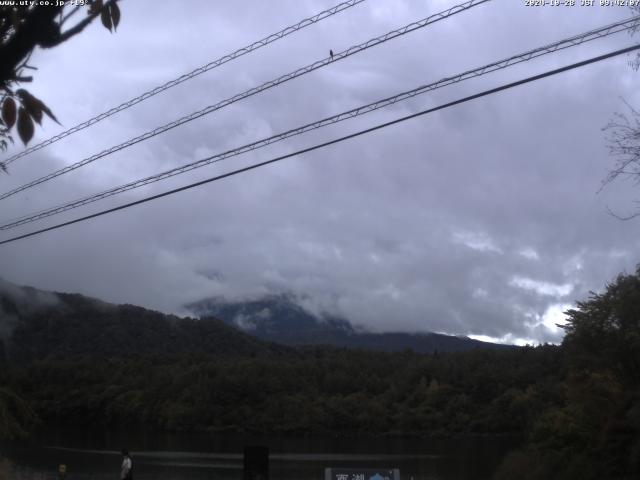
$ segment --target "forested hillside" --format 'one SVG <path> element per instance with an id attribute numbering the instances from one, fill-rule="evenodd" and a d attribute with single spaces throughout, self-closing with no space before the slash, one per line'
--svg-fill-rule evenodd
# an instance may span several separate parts
<path id="1" fill-rule="evenodd" d="M 38 360 L 68 359 L 79 357 L 128 357 L 134 355 L 171 355 L 198 353 L 214 355 L 252 355 L 275 354 L 286 351 L 286 347 L 262 342 L 213 318 L 201 319 L 181 318 L 131 305 L 113 305 L 80 295 L 72 294 L 42 292 L 32 289 L 14 287 L 13 291 L 0 293 L 0 325 L 4 325 L 3 359 L 12 363 L 25 363 Z"/>
<path id="2" fill-rule="evenodd" d="M 524 440 L 524 447 L 507 458 L 497 474 L 497 479 L 610 479 L 637 478 L 640 470 L 640 268 L 632 275 L 621 275 L 601 294 L 596 294 L 570 311 L 564 344 L 515 349 L 423 354 L 408 351 L 393 353 L 314 347 L 296 349 L 265 344 L 212 320 L 199 327 L 196 321 L 157 317 L 133 307 L 108 307 L 96 321 L 111 325 L 101 342 L 114 347 L 67 356 L 68 338 L 82 339 L 89 319 L 79 315 L 46 316 L 40 312 L 14 330 L 10 343 L 33 337 L 29 347 L 12 347 L 0 370 L 0 434 L 19 434 L 36 424 L 81 423 L 95 426 L 140 425 L 150 429 L 181 431 L 283 432 L 296 434 L 371 435 L 421 435 L 516 434 Z M 175 335 L 175 346 L 165 343 L 136 346 L 137 329 L 148 321 L 170 336 Z M 62 297 L 63 304 L 85 301 L 74 296 Z M 218 343 L 218 347 L 206 347 L 207 342 Z M 65 335 L 55 332 L 58 324 Z"/>
<path id="3" fill-rule="evenodd" d="M 491 348 L 495 349 L 516 348 L 512 346 L 479 341 L 463 336 L 446 335 L 429 332 L 416 333 L 396 332 L 374 333 L 361 328 L 355 328 L 345 319 L 325 314 L 316 316 L 302 308 L 293 296 L 284 294 L 267 296 L 258 299 L 243 301 L 229 301 L 218 298 L 205 299 L 185 306 L 194 314 L 202 317 L 213 316 L 238 329 L 264 340 L 292 346 L 325 345 L 348 348 L 355 348 L 391 352 L 398 352 L 407 349 L 422 353 L 467 351 L 479 348 Z"/>
<path id="4" fill-rule="evenodd" d="M 588 300 L 578 303 L 576 308 L 569 311 L 569 321 L 566 327 L 567 334 L 563 342 L 564 370 L 560 383 L 553 388 L 558 401 L 537 416 L 531 428 L 527 429 L 528 441 L 526 448 L 513 454 L 507 459 L 498 475 L 500 480 L 516 478 L 531 479 L 616 479 L 639 478 L 640 474 L 640 265 L 633 275 L 621 275 L 600 294 L 593 294 Z"/>
<path id="5" fill-rule="evenodd" d="M 421 354 L 408 350 L 396 353 L 324 347 L 294 348 L 263 342 L 210 317 L 197 320 L 166 315 L 130 305 L 112 305 L 79 295 L 57 294 L 15 287 L 0 296 L 5 333 L 4 365 L 0 374 L 0 382 L 29 409 L 44 423 L 73 422 L 102 426 L 139 424 L 152 428 L 174 430 L 282 432 L 303 434 L 324 433 L 340 435 L 385 435 L 389 434 L 442 435 L 473 433 L 521 433 L 540 409 L 547 405 L 562 364 L 560 349 L 553 347 L 472 351 L 457 355 L 450 353 Z"/>
<path id="6" fill-rule="evenodd" d="M 282 432 L 302 434 L 326 433 L 338 435 L 384 435 L 388 434 L 441 435 L 476 433 L 522 433 L 540 413 L 561 400 L 556 393 L 563 355 L 557 346 L 509 351 L 478 351 L 459 354 L 423 355 L 412 353 L 384 354 L 360 351 L 313 349 L 285 356 L 218 358 L 205 355 L 160 356 L 129 358 L 40 361 L 22 366 L 14 365 L 0 372 L 0 380 L 29 401 L 44 423 L 81 422 L 88 425 L 105 426 L 141 424 L 152 428 L 185 431 L 223 431 Z"/>

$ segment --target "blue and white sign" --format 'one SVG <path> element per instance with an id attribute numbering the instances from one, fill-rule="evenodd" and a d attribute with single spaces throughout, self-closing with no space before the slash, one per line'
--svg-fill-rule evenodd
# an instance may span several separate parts
<path id="1" fill-rule="evenodd" d="M 325 468 L 325 480 L 400 480 L 400 474 L 399 469 L 365 469 L 343 468 Z"/>

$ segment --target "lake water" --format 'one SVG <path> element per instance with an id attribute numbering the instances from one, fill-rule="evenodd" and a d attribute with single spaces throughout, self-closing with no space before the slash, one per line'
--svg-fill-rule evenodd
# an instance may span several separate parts
<path id="1" fill-rule="evenodd" d="M 181 434 L 111 431 L 87 431 L 83 429 L 59 429 L 41 432 L 28 442 L 12 442 L 0 444 L 0 452 L 26 477 L 42 480 L 55 478 L 58 464 L 67 464 L 67 480 L 118 480 L 121 457 L 119 452 L 124 446 L 131 451 L 136 480 L 241 480 L 243 473 L 243 450 L 245 446 L 256 445 L 268 446 L 270 453 L 270 480 L 322 480 L 325 467 L 342 468 L 399 468 L 402 480 L 488 480 L 506 453 L 518 443 L 512 439 L 487 437 L 456 439 L 426 439 L 396 438 L 360 439 L 231 435 Z"/>

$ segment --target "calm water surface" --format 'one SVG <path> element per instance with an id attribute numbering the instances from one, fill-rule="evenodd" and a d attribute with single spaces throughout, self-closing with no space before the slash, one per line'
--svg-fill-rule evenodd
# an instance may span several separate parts
<path id="1" fill-rule="evenodd" d="M 270 480 L 322 480 L 325 467 L 376 468 L 399 468 L 402 480 L 488 480 L 506 453 L 518 444 L 514 439 L 488 437 L 460 439 L 344 439 L 313 437 L 309 438 L 270 436 L 183 434 L 111 431 L 87 431 L 83 429 L 58 429 L 40 432 L 30 442 L 13 442 L 0 444 L 0 452 L 12 461 L 19 470 L 38 480 L 54 479 L 58 463 L 67 464 L 67 480 L 118 480 L 121 458 L 119 452 L 122 447 L 128 448 L 133 456 L 135 480 L 236 480 L 242 478 L 243 447 L 247 445 L 264 445 L 270 448 Z"/>

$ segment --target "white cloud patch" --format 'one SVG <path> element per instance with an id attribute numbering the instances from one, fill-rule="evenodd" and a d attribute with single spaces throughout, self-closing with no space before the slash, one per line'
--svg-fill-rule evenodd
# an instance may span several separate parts
<path id="1" fill-rule="evenodd" d="M 519 255 L 520 255 L 530 260 L 539 260 L 540 258 L 538 253 L 533 248 L 529 247 L 528 247 L 518 251 Z"/>
<path id="2" fill-rule="evenodd" d="M 522 346 L 531 345 L 537 345 L 539 342 L 532 338 L 525 338 L 517 337 L 511 334 L 507 334 L 503 336 L 499 337 L 495 337 L 484 335 L 477 335 L 471 334 L 467 336 L 472 339 L 486 342 L 506 344 Z"/>
<path id="3" fill-rule="evenodd" d="M 489 297 L 488 291 L 482 288 L 478 288 L 474 290 L 472 294 L 473 298 L 478 299 L 485 299 Z"/>
<path id="4" fill-rule="evenodd" d="M 612 259 L 621 259 L 629 256 L 629 252 L 624 250 L 613 249 L 609 254 Z"/>
<path id="5" fill-rule="evenodd" d="M 471 249 L 483 252 L 503 253 L 502 249 L 497 246 L 496 244 L 487 234 L 475 232 L 455 232 L 453 235 L 453 240 L 454 242 L 465 246 Z"/>
<path id="6" fill-rule="evenodd" d="M 513 277 L 509 284 L 522 289 L 533 291 L 542 296 L 561 297 L 565 297 L 571 293 L 574 288 L 572 284 L 554 284 L 550 282 L 539 281 L 524 277 Z"/>
<path id="7" fill-rule="evenodd" d="M 542 314 L 534 313 L 530 315 L 527 324 L 534 338 L 538 338 L 551 343 L 559 343 L 564 335 L 564 330 L 560 327 L 568 322 L 565 313 L 572 305 L 564 303 L 550 304 Z"/>
<path id="8" fill-rule="evenodd" d="M 237 327 L 244 331 L 250 332 L 256 330 L 258 327 L 258 322 L 253 318 L 255 317 L 245 315 L 245 314 L 240 313 L 235 315 L 232 321 Z"/>
<path id="9" fill-rule="evenodd" d="M 553 304 L 546 310 L 542 317 L 542 324 L 551 331 L 555 333 L 559 333 L 558 326 L 566 325 L 567 321 L 567 317 L 565 313 L 568 310 L 573 306 L 570 304 Z"/>

